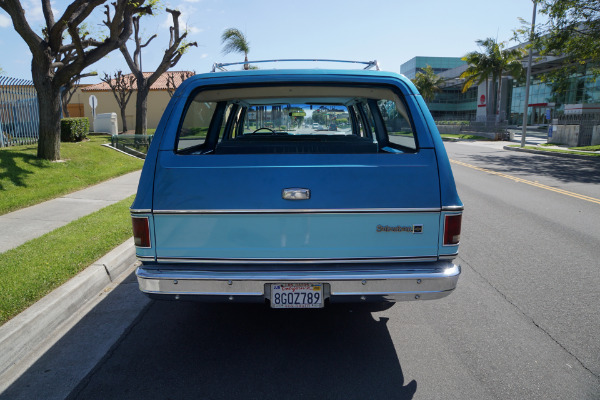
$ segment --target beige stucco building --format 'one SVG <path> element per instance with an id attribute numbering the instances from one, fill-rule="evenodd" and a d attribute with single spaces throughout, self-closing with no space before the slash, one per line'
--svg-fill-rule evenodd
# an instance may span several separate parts
<path id="1" fill-rule="evenodd" d="M 97 100 L 96 114 L 111 113 L 116 113 L 118 120 L 118 132 L 123 132 L 123 124 L 119 107 L 111 89 L 107 83 L 103 82 L 102 83 L 90 85 L 81 85 L 74 94 L 69 104 L 69 112 L 71 117 L 83 116 L 89 118 L 90 122 L 90 129 L 93 130 L 93 124 L 92 109 L 90 105 L 90 95 L 96 96 Z M 167 87 L 167 76 L 173 73 L 175 85 L 178 86 L 182 81 L 182 76 L 191 76 L 193 73 L 185 71 L 168 71 L 161 76 L 151 87 L 148 97 L 147 124 L 147 129 L 154 129 L 157 127 L 161 117 L 171 97 Z M 128 103 L 126 109 L 126 114 L 127 130 L 135 130 L 135 108 L 137 91 L 135 89 Z M 143 73 L 147 76 L 152 73 Z"/>

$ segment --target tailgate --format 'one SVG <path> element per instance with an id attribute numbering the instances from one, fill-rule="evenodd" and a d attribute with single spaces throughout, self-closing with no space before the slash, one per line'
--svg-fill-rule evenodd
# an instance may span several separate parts
<path id="1" fill-rule="evenodd" d="M 183 156 L 168 152 L 160 152 L 156 170 L 153 204 L 155 245 L 158 260 L 178 261 L 235 262 L 242 260 L 258 262 L 364 260 L 382 261 L 436 257 L 438 250 L 440 219 L 439 181 L 434 151 L 422 148 L 418 153 L 399 156 L 386 154 L 328 154 Z M 303 200 L 284 200 L 281 192 L 288 188 L 310 189 L 310 198 Z"/>

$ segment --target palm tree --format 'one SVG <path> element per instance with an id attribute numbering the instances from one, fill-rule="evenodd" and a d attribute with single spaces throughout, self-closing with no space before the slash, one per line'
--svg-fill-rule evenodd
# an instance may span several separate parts
<path id="1" fill-rule="evenodd" d="M 223 33 L 221 37 L 222 43 L 224 46 L 222 50 L 223 54 L 236 53 L 244 53 L 245 59 L 244 69 L 246 70 L 250 69 L 248 62 L 248 54 L 250 50 L 249 43 L 246 38 L 244 34 L 239 30 L 235 28 L 227 28 Z"/>
<path id="2" fill-rule="evenodd" d="M 487 81 L 491 75 L 492 81 L 493 86 L 496 90 L 496 104 L 494 108 L 496 114 L 500 115 L 500 98 L 502 86 L 502 79 L 504 72 L 516 79 L 520 79 L 524 71 L 521 61 L 525 53 L 524 49 L 505 49 L 505 43 L 498 43 L 494 38 L 488 38 L 484 40 L 477 40 L 476 43 L 483 48 L 483 52 L 473 51 L 461 58 L 469 64 L 468 68 L 459 76 L 465 80 L 462 91 L 466 92 L 473 84 L 480 85 L 485 79 L 486 83 L 486 98 L 487 96 Z"/>
<path id="3" fill-rule="evenodd" d="M 427 65 L 422 72 L 418 72 L 415 77 L 412 81 L 415 85 L 422 96 L 426 102 L 431 102 L 434 98 L 436 93 L 442 91 L 440 86 L 444 83 L 444 79 L 440 77 L 435 73 L 430 65 Z"/>

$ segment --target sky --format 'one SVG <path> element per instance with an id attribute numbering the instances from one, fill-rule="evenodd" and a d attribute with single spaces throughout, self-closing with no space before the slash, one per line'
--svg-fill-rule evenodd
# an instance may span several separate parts
<path id="1" fill-rule="evenodd" d="M 189 41 L 197 41 L 198 47 L 192 47 L 171 71 L 188 70 L 198 73 L 210 72 L 213 63 L 243 61 L 243 55 L 237 54 L 222 55 L 221 35 L 226 28 L 239 28 L 246 36 L 250 44 L 249 60 L 297 58 L 317 58 L 368 61 L 377 60 L 382 70 L 399 72 L 401 64 L 416 56 L 462 57 L 469 51 L 478 50 L 475 40 L 489 37 L 515 44 L 510 41 L 513 30 L 520 26 L 519 17 L 529 21 L 532 15 L 533 7 L 531 0 L 409 0 L 280 1 L 268 0 L 161 0 L 164 7 L 181 10 L 180 24 L 187 28 Z M 31 53 L 20 36 L 14 31 L 11 19 L 0 9 L 0 66 L 4 76 L 31 80 Z M 158 65 L 169 40 L 170 13 L 163 12 L 157 15 L 141 19 L 143 37 L 158 36 L 142 53 L 144 71 L 153 71 Z M 99 75 L 110 74 L 118 70 L 129 73 L 128 67 L 119 51 L 115 51 L 84 71 L 97 71 Z M 36 32 L 41 32 L 43 20 L 40 0 L 20 0 L 26 12 L 28 22 Z M 92 30 L 102 35 L 102 9 L 98 8 L 89 24 Z M 70 1 L 56 0 L 51 3 L 57 20 Z M 289 67 L 332 68 L 331 64 L 310 63 L 293 64 Z M 261 68 L 285 68 L 280 64 L 260 64 Z M 85 78 L 84 83 L 99 83 L 99 77 Z M 344 63 L 338 68 L 349 68 Z M 242 68 L 234 65 L 231 69 Z"/>

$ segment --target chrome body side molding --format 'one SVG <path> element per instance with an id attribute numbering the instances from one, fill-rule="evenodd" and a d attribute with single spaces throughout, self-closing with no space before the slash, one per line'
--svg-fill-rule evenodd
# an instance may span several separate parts
<path id="1" fill-rule="evenodd" d="M 338 264 L 373 263 L 387 263 L 410 262 L 428 262 L 435 261 L 439 258 L 436 256 L 425 256 L 421 257 L 392 257 L 380 258 L 376 257 L 350 258 L 337 258 L 333 259 L 313 258 L 294 259 L 286 258 L 273 259 L 265 258 L 256 259 L 248 258 L 161 258 L 157 258 L 158 263 L 174 263 L 223 264 L 275 264 L 279 265 L 298 264 Z"/>
<path id="2" fill-rule="evenodd" d="M 192 210 L 154 210 L 153 214 L 177 214 L 175 215 L 184 214 L 299 214 L 340 214 L 349 213 L 353 214 L 360 213 L 433 213 L 440 212 L 442 208 L 386 208 L 380 209 L 376 208 L 370 209 L 363 209 L 214 209 Z"/>

